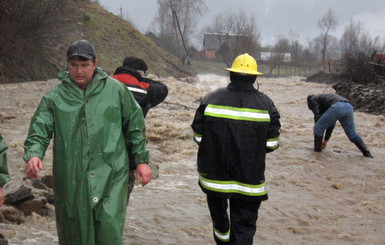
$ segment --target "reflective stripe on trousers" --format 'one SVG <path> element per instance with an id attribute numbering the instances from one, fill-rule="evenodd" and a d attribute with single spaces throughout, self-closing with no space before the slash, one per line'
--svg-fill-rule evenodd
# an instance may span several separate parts
<path id="1" fill-rule="evenodd" d="M 261 196 L 267 194 L 267 190 L 264 183 L 258 185 L 254 185 L 242 183 L 237 181 L 224 181 L 212 180 L 204 178 L 200 173 L 199 175 L 199 179 L 200 183 L 205 189 L 210 190 L 215 192 L 226 193 L 236 193 L 249 196 Z"/>

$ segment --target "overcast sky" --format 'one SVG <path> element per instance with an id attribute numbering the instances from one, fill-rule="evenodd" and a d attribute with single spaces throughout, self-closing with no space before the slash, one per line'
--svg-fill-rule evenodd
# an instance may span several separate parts
<path id="1" fill-rule="evenodd" d="M 273 43 L 279 35 L 288 36 L 290 30 L 298 35 L 301 43 L 306 44 L 307 40 L 314 38 L 321 33 L 318 24 L 318 20 L 331 8 L 336 14 L 338 21 L 338 25 L 336 30 L 330 33 L 340 39 L 345 27 L 350 23 L 350 20 L 361 21 L 364 28 L 372 38 L 380 36 L 380 43 L 385 43 L 385 0 L 236 0 L 205 0 L 208 10 L 206 14 L 201 18 L 198 24 L 199 29 L 210 24 L 214 17 L 221 13 L 236 12 L 242 10 L 249 15 L 254 15 L 261 35 L 262 44 Z M 100 4 L 109 11 L 119 16 L 122 8 L 123 17 L 130 19 L 139 30 L 144 33 L 147 31 L 157 12 L 157 0 L 99 0 Z"/>

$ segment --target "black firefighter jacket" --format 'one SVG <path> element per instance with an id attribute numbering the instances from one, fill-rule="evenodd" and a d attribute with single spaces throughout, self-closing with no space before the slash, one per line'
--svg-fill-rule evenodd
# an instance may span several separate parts
<path id="1" fill-rule="evenodd" d="M 228 86 L 217 90 L 205 96 L 196 112 L 192 126 L 194 133 L 194 140 L 199 144 L 198 159 L 199 184 L 204 193 L 224 197 L 251 198 L 267 199 L 267 193 L 265 185 L 265 159 L 266 153 L 271 152 L 278 148 L 279 144 L 280 115 L 273 102 L 269 97 L 255 89 L 253 84 L 233 80 Z"/>

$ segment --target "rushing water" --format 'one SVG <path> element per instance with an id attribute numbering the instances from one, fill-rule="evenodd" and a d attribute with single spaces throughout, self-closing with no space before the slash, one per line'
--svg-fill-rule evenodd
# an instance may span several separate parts
<path id="1" fill-rule="evenodd" d="M 326 150 L 321 153 L 313 153 L 313 116 L 306 104 L 306 95 L 334 91 L 329 85 L 302 82 L 300 77 L 272 79 L 260 77 L 258 81 L 260 91 L 271 97 L 280 111 L 282 127 L 280 141 L 280 148 L 267 156 L 266 180 L 269 192 L 269 200 L 261 205 L 254 244 L 382 244 L 385 240 L 385 187 L 384 150 L 385 121 L 384 117 L 359 112 L 355 113 L 357 131 L 363 138 L 375 158 L 373 159 L 364 158 L 359 151 L 348 139 L 338 123 Z M 169 245 L 214 244 L 211 232 L 211 223 L 204 195 L 199 189 L 195 163 L 197 147 L 192 140 L 192 131 L 190 127 L 200 97 L 219 86 L 226 86 L 228 78 L 211 75 L 200 75 L 198 84 L 188 84 L 171 78 L 162 80 L 169 86 L 170 91 L 166 101 L 150 111 L 146 119 L 148 139 L 152 162 L 159 167 L 159 178 L 153 181 L 145 187 L 136 186 L 131 197 L 127 212 L 124 234 L 124 244 L 160 244 Z M 0 85 L 0 129 L 9 147 L 8 160 L 13 180 L 23 179 L 23 142 L 27 133 L 29 121 L 43 94 L 55 84 L 56 80 L 45 82 L 35 82 L 20 84 Z M 28 216 L 23 224 L 0 224 L 0 232 L 8 237 L 10 244 L 58 244 L 54 217 Z M 45 163 L 45 174 L 50 173 L 51 149 L 49 149 Z"/>

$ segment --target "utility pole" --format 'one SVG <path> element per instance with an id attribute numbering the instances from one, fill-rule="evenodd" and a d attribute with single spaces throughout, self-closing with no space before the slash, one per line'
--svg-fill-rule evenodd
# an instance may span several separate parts
<path id="1" fill-rule="evenodd" d="M 123 20 L 122 10 L 123 10 L 122 6 L 120 6 L 120 16 Z"/>
<path id="2" fill-rule="evenodd" d="M 172 11 L 172 13 L 176 21 L 176 22 L 179 32 L 185 53 L 185 57 L 189 56 L 188 55 L 188 52 L 186 47 L 183 35 L 181 31 L 181 30 L 177 14 L 174 8 L 171 0 L 168 2 L 170 2 L 170 6 Z M 183 60 L 184 62 L 184 57 Z"/>

